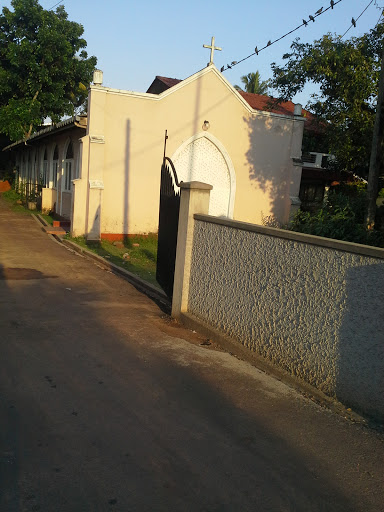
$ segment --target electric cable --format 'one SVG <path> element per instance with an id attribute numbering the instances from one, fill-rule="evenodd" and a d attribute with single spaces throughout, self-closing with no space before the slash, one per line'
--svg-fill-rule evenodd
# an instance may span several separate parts
<path id="1" fill-rule="evenodd" d="M 51 10 L 53 9 L 60 4 L 63 3 L 63 0 L 61 0 L 58 2 L 50 8 L 47 10 Z"/>
<path id="2" fill-rule="evenodd" d="M 369 3 L 361 13 L 356 19 L 352 18 L 351 26 L 349 27 L 341 37 L 340 39 L 342 39 L 348 32 L 352 27 L 356 27 L 356 23 L 362 15 L 368 8 L 373 2 L 375 0 L 371 0 Z"/>
<path id="3" fill-rule="evenodd" d="M 303 19 L 303 23 L 273 41 L 269 41 L 265 46 L 259 49 L 255 46 L 255 51 L 251 54 L 238 61 L 232 61 L 230 65 L 227 63 L 227 67 L 223 66 L 220 71 L 223 72 L 237 65 L 255 55 L 257 55 L 262 51 L 281 40 L 299 29 L 304 26 L 306 27 L 311 21 L 314 23 L 316 18 L 331 9 L 333 10 L 334 6 L 340 3 L 342 0 L 333 1 L 335 0 L 330 0 L 330 5 L 326 8 L 321 7 L 314 15 L 308 15 L 309 21 Z M 371 0 L 370 4 L 374 1 Z M 368 4 L 367 8 L 370 6 Z"/>

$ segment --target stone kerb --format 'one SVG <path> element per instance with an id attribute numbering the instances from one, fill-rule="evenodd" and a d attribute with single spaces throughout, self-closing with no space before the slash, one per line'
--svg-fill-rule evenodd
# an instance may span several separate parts
<path id="1" fill-rule="evenodd" d="M 180 317 L 181 313 L 187 311 L 188 305 L 188 297 L 193 240 L 194 222 L 194 214 L 200 214 L 207 215 L 209 208 L 210 192 L 213 187 L 208 184 L 195 181 L 190 182 L 180 182 L 180 189 L 181 192 L 176 257 L 172 306 L 172 316 L 176 318 Z"/>

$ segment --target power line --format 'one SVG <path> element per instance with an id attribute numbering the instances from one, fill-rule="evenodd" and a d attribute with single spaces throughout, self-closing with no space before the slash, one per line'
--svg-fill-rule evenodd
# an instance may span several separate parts
<path id="1" fill-rule="evenodd" d="M 315 22 L 315 18 L 323 14 L 329 10 L 335 8 L 333 7 L 342 1 L 342 0 L 333 1 L 335 0 L 330 0 L 330 5 L 326 8 L 321 7 L 314 15 L 309 15 L 307 20 L 303 19 L 303 23 L 273 41 L 269 41 L 265 46 L 259 49 L 256 47 L 254 52 L 242 59 L 238 61 L 234 61 L 227 65 L 227 67 L 223 66 L 221 69 L 221 73 L 237 65 L 255 55 L 257 55 L 262 51 L 281 40 L 299 29 L 304 26 L 306 27 L 310 22 Z M 373 0 L 371 0 L 372 4 Z"/>
<path id="2" fill-rule="evenodd" d="M 313 16 L 309 14 L 309 20 L 303 19 L 303 23 L 285 34 L 278 38 L 273 41 L 269 41 L 265 46 L 259 49 L 256 47 L 254 52 L 240 60 L 231 62 L 231 64 L 227 64 L 227 67 L 223 66 L 222 65 L 221 72 L 228 70 L 255 55 L 257 55 L 262 51 L 286 37 L 299 29 L 304 26 L 306 27 L 311 21 L 315 23 L 315 18 L 323 14 L 332 8 L 343 0 L 336 0 L 338 1 L 330 0 L 330 6 L 324 9 L 320 8 Z M 375 0 L 371 0 L 365 8 L 356 19 L 352 18 L 351 25 L 341 37 L 341 40 L 352 27 L 356 27 L 356 24 L 359 19 L 374 1 Z M 384 13 L 384 10 L 380 16 L 378 21 L 376 27 Z M 376 0 L 375 1 L 375 5 L 377 5 Z"/>
<path id="3" fill-rule="evenodd" d="M 380 15 L 378 20 L 374 28 L 375 30 L 379 24 L 381 20 L 384 15 L 384 7 L 379 5 L 377 0 L 375 0 L 374 3 L 376 9 L 380 10 Z"/>
<path id="4" fill-rule="evenodd" d="M 380 21 L 384 14 L 384 11 L 382 11 L 376 24 L 374 28 L 376 29 L 378 25 L 380 22 Z"/>
<path id="5" fill-rule="evenodd" d="M 58 2 L 49 9 L 47 10 L 51 10 L 53 9 L 60 4 L 63 3 L 63 0 L 61 0 Z"/>
<path id="6" fill-rule="evenodd" d="M 356 27 L 356 23 L 358 20 L 362 15 L 368 8 L 373 2 L 375 0 L 371 0 L 369 3 L 361 13 L 356 19 L 352 18 L 351 25 L 341 37 L 341 39 L 345 36 L 352 27 Z"/>

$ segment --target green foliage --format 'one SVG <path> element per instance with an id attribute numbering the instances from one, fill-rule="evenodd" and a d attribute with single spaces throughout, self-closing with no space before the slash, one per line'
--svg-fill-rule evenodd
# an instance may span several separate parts
<path id="1" fill-rule="evenodd" d="M 336 155 L 339 168 L 366 175 L 368 170 L 375 111 L 384 27 L 382 23 L 362 37 L 343 41 L 339 36 L 328 34 L 312 44 L 301 44 L 298 39 L 293 42 L 290 53 L 285 54 L 283 58 L 286 62 L 284 66 L 272 65 L 274 75 L 272 86 L 278 90 L 282 99 L 287 100 L 303 90 L 306 83 L 310 82 L 320 85 L 320 94 L 314 94 L 307 108 L 317 115 L 326 136 L 327 152 Z"/>
<path id="2" fill-rule="evenodd" d="M 31 211 L 26 208 L 22 203 L 25 203 L 26 199 L 24 194 L 24 196 L 16 191 L 15 189 L 11 189 L 11 190 L 4 192 L 0 194 L 1 199 L 5 200 L 9 204 L 11 209 L 15 212 L 20 214 L 29 215 L 31 214 Z"/>
<path id="3" fill-rule="evenodd" d="M 63 115 L 72 115 L 83 104 L 87 96 L 87 87 L 92 78 L 92 74 L 96 64 L 96 58 L 87 56 L 85 51 L 86 41 L 82 38 L 83 28 L 80 24 L 69 21 L 63 6 L 57 7 L 56 11 L 46 10 L 41 7 L 37 0 L 12 0 L 13 11 L 4 7 L 0 16 L 0 133 L 6 134 L 13 140 L 29 137 L 45 118 L 51 118 L 53 122 L 58 122 Z"/>
<path id="4" fill-rule="evenodd" d="M 13 188 L 15 192 L 19 197 L 17 198 L 25 202 L 26 198 L 26 180 L 24 179 L 20 180 L 16 179 L 13 184 Z"/>
<path id="5" fill-rule="evenodd" d="M 304 129 L 302 144 L 302 153 L 318 152 L 328 154 L 329 150 L 329 142 L 327 139 L 326 133 L 321 129 L 318 131 L 308 130 Z"/>
<path id="6" fill-rule="evenodd" d="M 13 189 L 3 192 L 2 193 L 2 198 L 3 198 L 8 201 L 11 202 L 15 203 L 16 201 L 21 199 L 21 197 L 19 193 L 14 189 Z"/>
<path id="7" fill-rule="evenodd" d="M 72 238 L 68 235 L 66 239 L 70 240 L 78 245 L 103 257 L 108 261 L 125 269 L 137 275 L 146 281 L 156 286 L 159 286 L 156 280 L 157 241 L 157 235 L 153 234 L 149 234 L 148 236 L 138 235 L 126 239 L 122 247 L 118 243 L 117 245 L 104 239 L 96 242 L 89 242 L 83 237 Z"/>
<path id="8" fill-rule="evenodd" d="M 25 187 L 21 185 L 13 188 L 8 191 L 0 193 L 1 198 L 8 202 L 10 204 L 12 211 L 18 213 L 31 215 L 31 211 L 25 206 L 28 199 L 25 195 Z M 50 215 L 44 214 L 38 210 L 33 211 L 37 213 L 45 219 L 49 224 L 53 225 L 53 217 Z M 24 187 L 24 194 L 21 192 Z"/>
<path id="9" fill-rule="evenodd" d="M 366 192 L 365 185 L 361 183 L 355 184 L 342 184 L 330 192 L 324 206 L 314 214 L 307 212 L 299 211 L 294 218 L 289 228 L 291 230 L 323 237 L 369 245 L 382 247 L 384 244 L 384 237 L 383 233 L 373 230 L 367 230 L 364 223 L 366 200 Z"/>
<path id="10" fill-rule="evenodd" d="M 245 92 L 264 95 L 268 93 L 269 80 L 265 81 L 261 81 L 261 77 L 259 71 L 255 71 L 257 72 L 252 72 L 245 75 L 241 77 L 241 80 L 244 85 Z M 234 87 L 238 90 L 242 90 L 240 86 L 236 85 Z"/>

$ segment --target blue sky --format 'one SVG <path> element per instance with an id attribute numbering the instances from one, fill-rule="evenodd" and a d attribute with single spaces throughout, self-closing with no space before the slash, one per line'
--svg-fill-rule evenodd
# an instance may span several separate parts
<path id="1" fill-rule="evenodd" d="M 197 0 L 186 2 L 179 0 L 146 1 L 110 0 L 64 0 L 64 5 L 70 20 L 80 22 L 84 27 L 84 36 L 88 43 L 87 52 L 98 57 L 98 67 L 104 71 L 104 85 L 110 87 L 145 92 L 155 76 L 159 75 L 183 79 L 204 68 L 209 60 L 209 50 L 203 48 L 203 44 L 210 44 L 211 36 L 215 36 L 215 44 L 223 48 L 222 52 L 215 52 L 215 63 L 218 68 L 233 61 L 238 61 L 253 52 L 255 46 L 261 47 L 299 25 L 321 7 L 329 7 L 329 0 L 272 0 L 268 2 Z M 356 19 L 371 0 L 342 0 L 339 4 L 293 34 L 224 73 L 226 77 L 232 84 L 241 84 L 240 76 L 259 69 L 263 80 L 272 76 L 270 62 L 281 62 L 282 55 L 287 52 L 293 39 L 298 36 L 304 42 L 311 42 L 328 32 L 343 34 L 351 24 L 352 16 Z M 358 21 L 356 28 L 352 28 L 345 37 L 359 36 L 376 25 L 384 4 L 384 0 L 374 0 Z M 294 98 L 305 105 L 311 89 Z M 50 8 L 55 4 L 55 0 L 39 0 L 43 8 Z M 2 5 L 10 6 L 10 1 L 3 1 Z"/>

